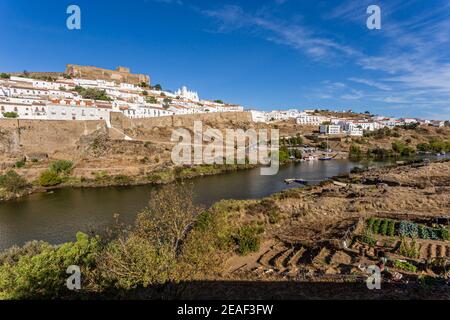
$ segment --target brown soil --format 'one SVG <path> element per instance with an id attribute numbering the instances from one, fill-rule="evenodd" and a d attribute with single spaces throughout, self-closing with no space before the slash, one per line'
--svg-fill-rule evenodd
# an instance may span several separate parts
<path id="1" fill-rule="evenodd" d="M 283 219 L 278 225 L 268 225 L 261 250 L 245 257 L 231 257 L 227 263 L 227 272 L 223 275 L 227 279 L 253 281 L 305 281 L 309 283 L 333 282 L 364 282 L 368 275 L 363 267 L 379 263 L 382 255 L 389 254 L 391 260 L 399 259 L 411 261 L 419 267 L 418 273 L 405 272 L 389 266 L 389 273 L 383 275 L 384 282 L 396 284 L 391 278 L 393 271 L 403 273 L 402 284 L 417 282 L 420 273 L 436 277 L 440 275 L 424 265 L 428 261 L 442 259 L 450 261 L 450 241 L 416 240 L 419 250 L 419 255 L 415 260 L 399 255 L 400 238 L 376 236 L 377 244 L 373 246 L 360 242 L 356 236 L 364 233 L 366 217 L 375 216 L 424 222 L 436 217 L 448 215 L 450 207 L 450 161 L 422 166 L 412 165 L 392 168 L 373 170 L 360 174 L 351 175 L 347 181 L 351 182 L 346 188 L 330 183 L 319 186 L 287 190 L 270 198 L 279 209 Z M 400 185 L 390 186 L 384 183 L 372 184 L 364 184 L 375 177 L 399 181 Z"/>

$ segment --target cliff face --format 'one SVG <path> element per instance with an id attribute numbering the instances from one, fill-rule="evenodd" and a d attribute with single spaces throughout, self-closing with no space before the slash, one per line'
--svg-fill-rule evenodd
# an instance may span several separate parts
<path id="1" fill-rule="evenodd" d="M 5 119 L 0 121 L 1 138 L 0 141 L 0 149 L 6 154 L 21 154 L 41 152 L 47 153 L 51 155 L 57 152 L 72 152 L 81 136 L 90 134 L 98 130 L 105 129 L 107 125 L 102 121 L 56 121 L 34 120 L 14 120 Z"/>

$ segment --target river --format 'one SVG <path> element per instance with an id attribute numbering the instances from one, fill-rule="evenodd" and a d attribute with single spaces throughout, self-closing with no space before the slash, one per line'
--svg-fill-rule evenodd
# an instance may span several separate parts
<path id="1" fill-rule="evenodd" d="M 95 188 L 83 189 L 61 189 L 51 193 L 35 194 L 21 199 L 0 204 L 0 251 L 15 245 L 22 245 L 28 241 L 35 240 L 42 240 L 55 244 L 74 240 L 76 232 L 103 231 L 114 222 L 113 215 L 117 213 L 123 222 L 132 224 L 138 212 L 144 209 L 149 199 L 150 191 L 156 186 L 145 186 Z M 195 202 L 207 206 L 222 199 L 254 199 L 264 197 L 288 188 L 299 187 L 297 184 L 285 185 L 284 178 L 302 178 L 308 180 L 321 180 L 337 175 L 349 173 L 351 169 L 360 164 L 346 160 L 321 161 L 292 164 L 281 167 L 279 173 L 274 176 L 261 176 L 259 168 L 234 172 L 221 175 L 195 178 L 191 180 L 195 194 Z"/>

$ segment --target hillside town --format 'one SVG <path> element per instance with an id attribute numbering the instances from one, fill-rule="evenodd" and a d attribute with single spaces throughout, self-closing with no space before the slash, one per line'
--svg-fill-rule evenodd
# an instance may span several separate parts
<path id="1" fill-rule="evenodd" d="M 359 117 L 350 110 L 341 112 L 344 114 L 351 115 L 346 117 L 328 116 L 321 114 L 321 110 L 306 110 L 300 111 L 296 109 L 290 109 L 288 110 L 282 110 L 267 112 L 255 110 L 249 110 L 252 114 L 252 119 L 256 122 L 262 122 L 267 123 L 277 121 L 286 121 L 290 119 L 294 119 L 298 125 L 307 126 L 314 126 L 319 128 L 321 134 L 330 135 L 340 135 L 363 136 L 364 132 L 370 132 L 387 127 L 392 128 L 399 126 L 412 125 L 428 125 L 436 127 L 443 127 L 446 122 L 437 120 L 429 120 L 414 118 L 395 118 L 368 114 Z"/>
<path id="2" fill-rule="evenodd" d="M 18 75 L 2 74 L 0 81 L 0 118 L 14 118 L 32 120 L 104 120 L 109 122 L 111 112 L 119 112 L 130 118 L 148 118 L 175 115 L 220 112 L 239 112 L 244 110 L 240 105 L 226 104 L 220 101 L 201 100 L 196 92 L 189 91 L 185 86 L 174 93 L 170 91 L 162 89 L 160 85 L 150 86 L 148 77 L 137 76 L 134 80 L 128 68 L 119 67 L 116 71 L 105 70 L 93 67 L 83 67 L 75 68 L 69 64 L 65 74 L 50 75 L 37 73 L 33 74 L 24 73 Z M 84 74 L 77 71 L 84 68 L 90 68 Z M 128 74 L 131 76 L 119 77 L 123 74 Z M 96 73 L 97 69 L 102 71 Z"/>
<path id="3" fill-rule="evenodd" d="M 150 76 L 131 73 L 129 68 L 119 67 L 115 70 L 110 70 L 93 67 L 68 65 L 65 73 L 28 73 L 10 74 L 2 73 L 0 77 L 0 118 L 13 118 L 31 120 L 104 120 L 109 125 L 111 112 L 119 112 L 131 119 L 149 118 L 176 115 L 201 114 L 219 112 L 241 112 L 245 109 L 239 105 L 225 103 L 220 100 L 211 101 L 199 98 L 199 94 L 184 86 L 175 92 L 164 90 L 160 85 L 150 86 Z M 268 123 L 293 119 L 298 125 L 318 127 L 321 134 L 336 135 L 363 136 L 365 131 L 373 131 L 386 127 L 390 128 L 406 125 L 431 125 L 437 127 L 445 126 L 445 122 L 411 118 L 399 119 L 382 116 L 375 116 L 368 114 L 358 118 L 350 111 L 342 112 L 352 117 L 325 116 L 318 110 L 304 110 L 290 109 L 271 111 L 249 110 L 254 122 Z"/>

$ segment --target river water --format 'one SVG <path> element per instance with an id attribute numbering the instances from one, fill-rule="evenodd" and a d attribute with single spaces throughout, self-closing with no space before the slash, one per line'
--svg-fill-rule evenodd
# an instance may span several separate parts
<path id="1" fill-rule="evenodd" d="M 10 202 L 0 203 L 0 251 L 15 245 L 22 245 L 28 241 L 35 240 L 42 240 L 55 244 L 74 240 L 76 232 L 103 231 L 114 223 L 113 214 L 120 214 L 121 221 L 132 224 L 136 216 L 148 204 L 150 191 L 156 186 L 145 186 L 95 188 L 87 189 L 63 189 L 50 193 L 37 194 Z M 360 164 L 346 160 L 322 161 L 292 164 L 281 167 L 279 173 L 274 176 L 261 176 L 259 168 L 235 172 L 227 174 L 192 179 L 195 196 L 195 202 L 207 206 L 222 199 L 252 199 L 261 198 L 288 188 L 299 187 L 297 184 L 285 185 L 284 178 L 302 178 L 308 180 L 321 180 L 337 175 L 349 173 L 351 169 Z"/>

